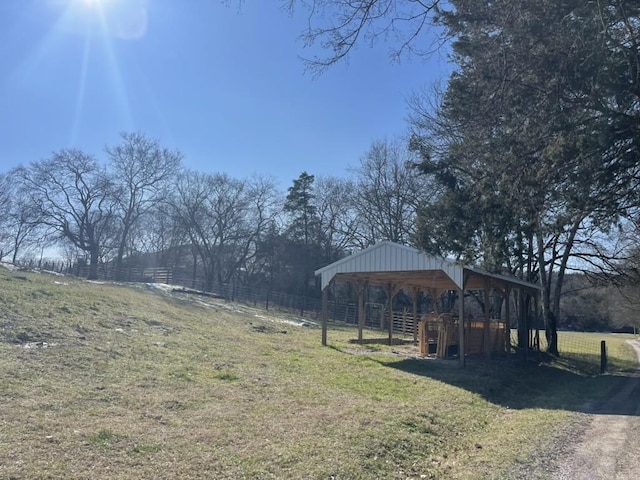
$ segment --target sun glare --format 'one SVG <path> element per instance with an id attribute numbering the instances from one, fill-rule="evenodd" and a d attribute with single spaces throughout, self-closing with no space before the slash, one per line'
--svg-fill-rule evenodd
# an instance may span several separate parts
<path id="1" fill-rule="evenodd" d="M 112 3 L 112 0 L 72 0 L 77 6 L 82 8 L 86 10 L 92 10 L 101 12 L 111 6 L 108 4 Z"/>
<path id="2" fill-rule="evenodd" d="M 109 0 L 68 0 L 67 6 L 68 4 L 70 14 L 79 18 L 88 18 L 103 15 L 105 12 L 106 7 L 108 7 Z"/>
<path id="3" fill-rule="evenodd" d="M 148 17 L 147 12 L 147 0 L 68 0 L 68 10 L 70 15 L 78 25 L 82 25 L 91 29 L 97 28 L 103 34 L 126 40 L 134 40 L 142 38 L 146 34 Z"/>

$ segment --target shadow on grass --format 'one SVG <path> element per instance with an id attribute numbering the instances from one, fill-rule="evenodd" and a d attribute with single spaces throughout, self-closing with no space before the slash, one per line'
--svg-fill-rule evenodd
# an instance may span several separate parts
<path id="1" fill-rule="evenodd" d="M 549 363 L 532 363 L 526 364 L 514 355 L 486 362 L 474 357 L 468 359 L 465 369 L 460 368 L 456 361 L 438 361 L 410 358 L 394 361 L 371 358 L 382 365 L 412 374 L 430 378 L 478 394 L 489 402 L 513 409 L 537 408 L 566 410 L 587 413 L 640 416 L 640 379 L 627 371 L 609 375 L 586 375 L 582 372 L 568 369 L 566 365 L 562 365 L 562 360 Z M 587 360 L 583 359 L 589 365 L 593 364 Z"/>

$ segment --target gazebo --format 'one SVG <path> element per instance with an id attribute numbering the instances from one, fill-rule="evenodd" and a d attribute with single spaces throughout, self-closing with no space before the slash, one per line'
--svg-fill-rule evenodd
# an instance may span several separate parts
<path id="1" fill-rule="evenodd" d="M 414 248 L 388 241 L 381 241 L 376 244 L 315 271 L 315 275 L 321 277 L 322 297 L 322 344 L 327 345 L 328 300 L 329 290 L 335 282 L 348 282 L 355 286 L 358 294 L 358 341 L 362 341 L 365 318 L 364 299 L 365 290 L 369 285 L 382 287 L 385 291 L 390 305 L 397 293 L 404 289 L 412 298 L 414 322 L 417 317 L 417 301 L 421 292 L 428 292 L 433 299 L 438 298 L 446 291 L 457 291 L 460 299 L 464 299 L 465 291 L 484 291 L 484 314 L 483 333 L 484 351 L 489 358 L 491 351 L 489 347 L 490 315 L 490 296 L 492 291 L 499 291 L 508 300 L 512 291 L 517 290 L 536 299 L 540 292 L 540 287 L 536 285 L 511 276 L 490 273 L 474 266 L 462 265 L 453 261 L 429 255 Z M 463 319 L 458 322 L 458 349 L 460 362 L 464 366 L 466 349 L 464 324 L 465 314 L 464 301 L 458 301 L 457 319 Z M 505 301 L 506 332 L 510 332 L 510 302 Z M 389 321 L 389 342 L 391 343 L 393 332 L 393 322 Z"/>

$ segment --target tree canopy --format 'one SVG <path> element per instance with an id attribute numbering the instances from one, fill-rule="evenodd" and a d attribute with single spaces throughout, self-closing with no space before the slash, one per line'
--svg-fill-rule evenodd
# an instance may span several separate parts
<path id="1" fill-rule="evenodd" d="M 638 206 L 638 145 L 640 122 L 638 87 L 638 6 L 629 2 L 596 3 L 575 1 L 531 3 L 524 1 L 471 2 L 454 0 L 440 19 L 454 40 L 452 59 L 457 65 L 434 112 L 424 107 L 425 99 L 415 99 L 413 118 L 414 132 L 413 147 L 422 154 L 421 170 L 439 183 L 444 192 L 431 207 L 421 210 L 419 236 L 425 248 L 446 247 L 467 260 L 478 260 L 491 270 L 509 269 L 531 281 L 539 281 L 543 288 L 542 306 L 551 353 L 557 353 L 556 321 L 565 272 L 576 265 L 597 264 L 602 250 L 594 243 L 597 233 L 611 228 Z"/>

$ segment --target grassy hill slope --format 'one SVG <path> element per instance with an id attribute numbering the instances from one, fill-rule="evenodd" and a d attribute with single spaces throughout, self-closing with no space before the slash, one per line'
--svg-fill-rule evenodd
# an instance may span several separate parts
<path id="1" fill-rule="evenodd" d="M 0 268 L 0 479 L 77 478 L 137 479 L 142 478 L 320 478 L 324 479 L 393 478 L 507 478 L 514 467 L 545 451 L 577 425 L 585 396 L 604 391 L 613 379 L 606 377 L 589 378 L 554 366 L 525 367 L 508 362 L 469 365 L 463 372 L 456 363 L 416 359 L 395 353 L 392 346 L 367 351 L 349 343 L 355 331 L 337 328 L 329 332 L 333 348 L 321 347 L 318 329 L 293 325 L 257 312 L 235 310 L 229 305 L 196 295 L 172 294 L 144 286 L 101 284 L 43 274 L 10 271 Z"/>

